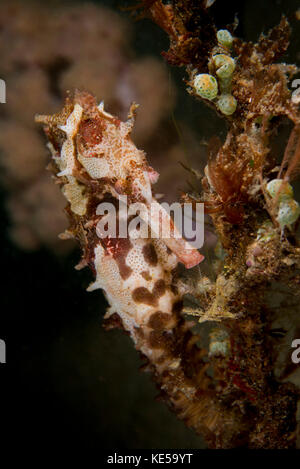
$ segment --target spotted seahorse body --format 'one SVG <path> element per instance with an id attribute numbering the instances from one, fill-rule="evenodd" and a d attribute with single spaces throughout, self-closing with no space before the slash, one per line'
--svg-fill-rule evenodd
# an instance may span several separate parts
<path id="1" fill-rule="evenodd" d="M 138 348 L 158 367 L 178 367 L 178 359 L 168 353 L 169 358 L 167 362 L 161 358 L 166 356 L 166 350 L 174 345 L 173 329 L 177 323 L 181 300 L 180 294 L 174 283 L 174 270 L 180 260 L 187 267 L 191 267 L 201 262 L 203 256 L 189 245 L 182 237 L 172 236 L 166 239 L 136 236 L 138 228 L 132 230 L 127 238 L 110 236 L 105 238 L 97 236 L 97 224 L 103 215 L 98 215 L 97 208 L 100 202 L 110 202 L 116 205 L 121 196 L 126 195 L 128 206 L 139 201 L 149 209 L 151 203 L 155 208 L 154 213 L 157 213 L 158 202 L 152 196 L 151 184 L 157 180 L 158 175 L 148 164 L 144 153 L 137 149 L 129 137 L 133 126 L 135 105 L 131 107 L 128 122 L 122 122 L 104 110 L 103 104 L 97 105 L 95 99 L 90 94 L 77 92 L 73 100 L 68 99 L 62 112 L 53 116 L 37 116 L 36 120 L 44 125 L 54 163 L 54 172 L 65 196 L 69 203 L 67 209 L 71 222 L 71 226 L 67 233 L 80 241 L 83 251 L 83 256 L 80 266 L 90 265 L 95 275 L 95 280 L 87 290 L 103 289 L 110 305 L 106 318 L 117 314 L 126 330 L 130 333 Z M 174 227 L 168 214 L 162 210 L 161 222 Z M 151 230 L 156 231 L 158 220 L 148 219 Z"/>

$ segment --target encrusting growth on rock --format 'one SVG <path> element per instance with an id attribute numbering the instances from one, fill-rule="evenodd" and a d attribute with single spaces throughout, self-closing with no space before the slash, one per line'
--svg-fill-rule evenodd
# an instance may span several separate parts
<path id="1" fill-rule="evenodd" d="M 276 63 L 288 47 L 290 30 L 286 17 L 266 36 L 262 35 L 255 45 L 234 37 L 234 28 L 217 30 L 209 13 L 210 2 L 174 0 L 166 4 L 160 0 L 143 0 L 145 11 L 170 37 L 170 50 L 163 55 L 169 64 L 187 67 L 189 93 L 197 99 L 202 99 L 228 122 L 228 132 L 224 143 L 216 136 L 208 143 L 208 161 L 202 181 L 203 193 L 183 193 L 183 202 L 203 202 L 217 232 L 219 257 L 213 277 L 201 276 L 198 268 L 187 270 L 201 262 L 204 257 L 181 237 L 156 237 L 158 218 L 141 216 L 141 222 L 147 221 L 150 236 L 142 239 L 135 236 L 138 226 L 129 232 L 129 237 L 99 237 L 105 214 L 97 209 L 100 202 L 111 202 L 116 208 L 118 227 L 122 219 L 119 202 L 126 196 L 127 209 L 136 202 L 144 204 L 147 215 L 151 204 L 159 211 L 159 203 L 153 198 L 151 187 L 159 175 L 148 164 L 144 153 L 137 149 L 130 138 L 136 105 L 132 106 L 127 123 L 108 113 L 89 93 L 76 92 L 74 98 L 68 98 L 62 112 L 53 116 L 39 116 L 35 119 L 44 125 L 53 159 L 53 172 L 68 202 L 67 211 L 71 225 L 65 235 L 77 238 L 84 253 L 79 267 L 90 265 L 96 280 L 88 289 L 103 288 L 110 305 L 106 318 L 107 327 L 121 326 L 130 333 L 137 349 L 143 353 L 167 403 L 186 423 L 204 436 L 209 447 L 289 448 L 295 446 L 297 431 L 296 411 L 299 391 L 294 384 L 280 381 L 275 372 L 275 349 L 272 328 L 276 315 L 267 299 L 275 282 L 299 296 L 300 247 L 296 232 L 299 210 L 291 184 L 300 164 L 299 133 L 300 116 L 297 104 L 293 102 L 287 83 L 297 70 L 296 66 Z M 284 119 L 294 127 L 280 169 L 274 154 L 274 139 Z M 213 321 L 216 325 L 210 335 L 209 351 L 201 345 L 201 331 L 193 329 L 195 322 L 185 315 L 192 315 L 202 321 Z M 161 213 L 162 224 L 174 227 L 168 214 Z M 186 305 L 187 296 L 193 306 Z"/>

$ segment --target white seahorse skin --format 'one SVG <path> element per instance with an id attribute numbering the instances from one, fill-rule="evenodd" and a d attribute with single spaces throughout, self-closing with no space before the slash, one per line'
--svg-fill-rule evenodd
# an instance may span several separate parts
<path id="1" fill-rule="evenodd" d="M 79 104 L 75 104 L 73 112 L 69 116 L 65 125 L 58 127 L 67 134 L 67 138 L 63 144 L 61 151 L 61 156 L 55 159 L 61 171 L 58 174 L 58 176 L 72 176 L 75 165 L 75 151 L 74 138 L 76 134 L 82 117 L 83 109 Z"/>

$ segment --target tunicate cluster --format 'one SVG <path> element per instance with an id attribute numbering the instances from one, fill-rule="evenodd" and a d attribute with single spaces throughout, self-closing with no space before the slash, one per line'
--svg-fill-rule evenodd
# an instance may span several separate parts
<path id="1" fill-rule="evenodd" d="M 233 40 L 231 33 L 226 30 L 219 30 L 217 33 L 218 46 L 217 51 L 212 57 L 208 65 L 209 67 L 210 74 L 198 74 L 194 77 L 193 84 L 194 90 L 198 96 L 215 102 L 217 107 L 223 114 L 228 116 L 233 114 L 235 111 L 237 106 L 237 102 L 235 98 L 231 93 L 232 78 L 236 67 L 235 59 L 230 56 L 230 50 L 232 46 Z"/>
<path id="2" fill-rule="evenodd" d="M 288 182 L 283 179 L 274 179 L 268 183 L 266 188 L 267 192 L 274 201 L 278 202 L 278 209 L 277 220 L 282 230 L 285 226 L 289 226 L 296 222 L 299 217 L 300 213 L 300 207 L 297 201 L 294 200 L 293 188 Z"/>

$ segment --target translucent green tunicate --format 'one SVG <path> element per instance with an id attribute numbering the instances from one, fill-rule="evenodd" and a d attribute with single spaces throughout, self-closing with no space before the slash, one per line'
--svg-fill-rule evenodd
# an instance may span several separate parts
<path id="1" fill-rule="evenodd" d="M 279 209 L 277 219 L 279 223 L 282 228 L 287 225 L 290 225 L 296 222 L 299 217 L 300 213 L 300 207 L 298 203 L 293 199 L 289 199 L 282 201 L 279 206 Z"/>
<path id="2" fill-rule="evenodd" d="M 226 79 L 231 78 L 233 74 L 236 67 L 235 60 L 231 57 L 228 56 L 224 54 L 217 54 L 212 57 L 212 59 L 215 65 L 216 69 L 216 73 L 219 79 Z"/>
<path id="3" fill-rule="evenodd" d="M 217 37 L 218 43 L 222 46 L 228 48 L 232 48 L 233 38 L 231 34 L 228 30 L 224 29 L 225 30 L 219 30 L 217 33 Z"/>
<path id="4" fill-rule="evenodd" d="M 222 95 L 221 95 L 217 103 L 219 110 L 225 115 L 232 115 L 235 111 L 237 106 L 237 102 L 233 95 L 228 94 L 224 94 Z"/>
<path id="5" fill-rule="evenodd" d="M 193 84 L 195 92 L 201 97 L 206 99 L 211 100 L 215 99 L 218 93 L 218 84 L 216 78 L 209 74 L 199 74 L 195 76 Z"/>
<path id="6" fill-rule="evenodd" d="M 220 77 L 219 80 L 219 87 L 221 94 L 229 94 L 231 93 L 232 77 L 231 75 L 230 77 L 221 79 Z"/>
<path id="7" fill-rule="evenodd" d="M 272 198 L 276 198 L 276 197 L 278 193 L 278 199 L 279 202 L 287 199 L 292 199 L 293 197 L 293 189 L 291 185 L 286 181 L 282 179 L 274 179 L 268 183 L 266 189 L 268 193 Z M 280 190 L 279 195 L 278 192 L 279 190 Z"/>

